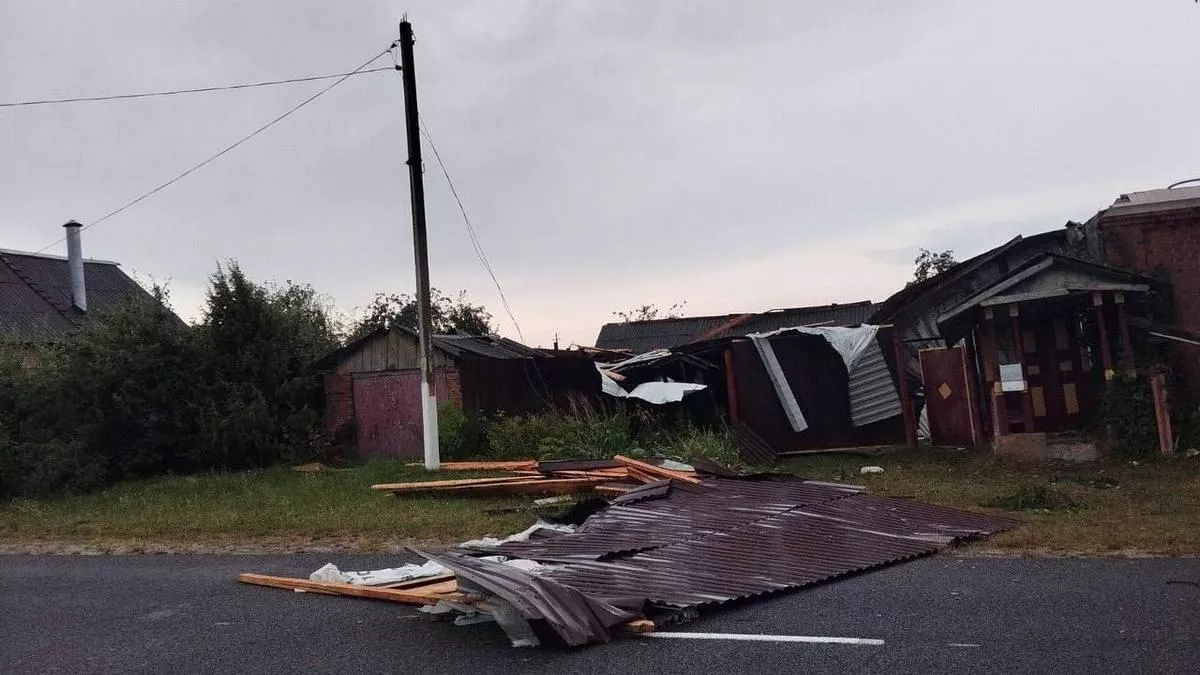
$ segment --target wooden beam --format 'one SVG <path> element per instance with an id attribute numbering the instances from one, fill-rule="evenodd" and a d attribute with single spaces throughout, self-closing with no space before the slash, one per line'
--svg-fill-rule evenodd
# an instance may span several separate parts
<path id="1" fill-rule="evenodd" d="M 1161 455 L 1166 456 L 1173 454 L 1174 448 L 1173 435 L 1167 402 L 1167 393 L 1165 383 L 1165 377 L 1163 373 L 1159 372 L 1151 375 L 1151 388 Z"/>
<path id="2" fill-rule="evenodd" d="M 331 582 L 322 582 L 296 578 L 280 577 L 249 573 L 243 573 L 238 575 L 238 581 L 242 583 L 293 590 L 299 590 L 390 601 L 416 605 L 427 605 L 434 604 L 439 600 L 438 593 L 432 593 L 428 589 L 422 592 Z"/>
<path id="3" fill-rule="evenodd" d="M 653 621 L 645 619 L 640 619 L 627 622 L 619 626 L 620 631 L 628 633 L 636 633 L 640 634 L 653 632 L 657 626 Z"/>
<path id="4" fill-rule="evenodd" d="M 488 484 L 498 484 L 508 482 L 527 481 L 531 479 L 527 476 L 509 476 L 504 477 L 433 481 L 402 483 L 376 484 L 371 486 L 372 489 L 386 491 L 419 491 L 433 489 L 438 490 L 464 486 Z"/>
<path id="5" fill-rule="evenodd" d="M 727 398 L 727 406 L 730 425 L 736 425 L 739 421 L 739 413 L 737 395 L 736 377 L 734 368 L 733 353 L 732 345 L 727 345 L 724 351 L 724 360 L 726 380 Z"/>
<path id="6" fill-rule="evenodd" d="M 1110 382 L 1115 374 L 1105 318 L 1103 293 L 1098 292 L 1092 293 L 1093 304 L 1095 308 L 1100 344 L 1102 366 L 1105 380 Z"/>
<path id="7" fill-rule="evenodd" d="M 636 477 L 636 472 L 663 479 L 669 479 L 692 484 L 700 484 L 702 480 L 690 473 L 669 470 L 617 454 L 613 460 L 630 469 L 630 474 Z"/>
<path id="8" fill-rule="evenodd" d="M 1126 308 L 1123 293 L 1114 293 L 1117 311 L 1118 326 L 1125 372 L 1131 377 L 1136 376 L 1136 371 L 1134 353 L 1130 335 Z"/>
<path id="9" fill-rule="evenodd" d="M 476 461 L 444 462 L 440 464 L 440 470 L 449 471 L 537 471 L 538 460 L 516 460 L 514 461 Z M 423 463 L 408 463 L 407 466 L 423 466 Z"/>
<path id="10" fill-rule="evenodd" d="M 563 495 L 587 489 L 614 480 L 612 476 L 587 477 L 589 478 L 533 479 L 521 476 L 517 480 L 491 483 L 461 485 L 449 487 L 426 487 L 418 490 L 404 489 L 387 490 L 398 496 L 409 495 L 463 496 L 505 496 L 518 494 L 525 495 Z M 387 489 L 374 486 L 378 489 Z M 406 484 L 396 484 L 402 486 Z"/>

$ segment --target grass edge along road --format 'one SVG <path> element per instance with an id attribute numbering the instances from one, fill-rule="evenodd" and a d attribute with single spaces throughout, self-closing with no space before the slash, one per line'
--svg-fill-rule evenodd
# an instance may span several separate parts
<path id="1" fill-rule="evenodd" d="M 486 535 L 504 535 L 526 528 L 536 516 L 531 512 L 489 514 L 483 509 L 530 504 L 531 498 L 513 497 L 508 499 L 395 497 L 369 490 L 370 484 L 430 479 L 423 469 L 395 461 L 380 461 L 345 470 L 303 474 L 283 468 L 244 472 L 173 476 L 124 483 L 90 493 L 45 499 L 18 499 L 0 505 L 0 550 L 111 550 L 133 552 L 145 550 L 309 550 L 327 547 L 367 551 L 392 549 L 409 542 L 449 544 Z M 906 497 L 946 506 L 1011 514 L 1023 522 L 1022 527 L 975 545 L 978 549 L 1005 553 L 1190 555 L 1200 553 L 1200 458 L 1134 464 L 1113 462 L 1073 466 L 1010 466 L 982 454 L 903 451 L 871 458 L 836 455 L 812 456 L 783 463 L 778 469 L 810 478 L 863 484 L 877 494 Z M 870 463 L 884 467 L 883 474 L 860 475 L 859 468 Z M 487 473 L 439 474 L 444 479 L 469 478 Z"/>

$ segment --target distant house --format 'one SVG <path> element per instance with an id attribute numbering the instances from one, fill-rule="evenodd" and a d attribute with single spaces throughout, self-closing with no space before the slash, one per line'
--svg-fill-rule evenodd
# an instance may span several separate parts
<path id="1" fill-rule="evenodd" d="M 332 435 L 352 424 L 358 453 L 367 457 L 419 457 L 423 446 L 420 389 L 421 380 L 419 340 L 415 331 L 399 327 L 376 330 L 327 355 L 315 365 L 325 373 L 325 430 Z M 436 395 L 439 405 L 452 404 L 471 414 L 520 414 L 568 404 L 570 397 L 597 398 L 600 394 L 600 377 L 592 360 L 577 358 L 553 358 L 545 352 L 499 336 L 435 335 L 433 341 Z"/>
<path id="2" fill-rule="evenodd" d="M 119 268 L 119 263 L 100 260 L 83 259 L 78 239 L 79 223 L 68 223 L 68 238 L 74 240 L 67 257 L 0 249 L 0 338 L 19 343 L 32 344 L 57 341 L 77 330 L 88 318 L 114 310 L 132 298 L 153 301 L 153 296 Z"/>
<path id="3" fill-rule="evenodd" d="M 610 350 L 628 350 L 635 354 L 660 349 L 668 349 L 692 343 L 721 338 L 738 337 L 798 326 L 852 326 L 868 322 L 875 308 L 870 301 L 773 310 L 759 313 L 747 313 L 611 323 L 603 325 L 597 338 L 595 348 Z"/>

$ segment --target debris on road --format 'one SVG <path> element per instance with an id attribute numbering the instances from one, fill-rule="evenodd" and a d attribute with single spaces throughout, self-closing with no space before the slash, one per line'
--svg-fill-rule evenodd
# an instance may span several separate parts
<path id="1" fill-rule="evenodd" d="M 1016 526 L 1015 520 L 870 494 L 863 487 L 771 474 L 714 476 L 708 469 L 702 474 L 617 455 L 611 462 L 616 465 L 578 465 L 534 479 L 473 479 L 448 490 L 512 486 L 523 490 L 528 482 L 591 481 L 591 488 L 608 497 L 609 502 L 574 526 L 542 521 L 515 536 L 468 541 L 444 553 L 413 551 L 454 575 L 372 586 L 245 574 L 238 579 L 247 583 L 428 605 L 432 614 L 455 618 L 458 625 L 495 621 L 517 647 L 551 643 L 572 646 L 608 641 L 620 633 L 651 630 L 654 626 L 693 619 L 702 611 L 733 601 L 767 596 L 931 554 L 957 541 L 985 536 Z M 564 471 L 624 473 L 624 478 L 553 478 Z"/>
<path id="2" fill-rule="evenodd" d="M 860 474 L 866 475 L 871 474 L 880 474 L 884 473 L 884 469 L 879 466 L 872 465 L 870 466 L 863 466 L 860 470 Z"/>

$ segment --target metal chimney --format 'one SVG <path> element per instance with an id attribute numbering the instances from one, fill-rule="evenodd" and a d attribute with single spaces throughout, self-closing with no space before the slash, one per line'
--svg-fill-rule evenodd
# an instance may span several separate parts
<path id="1" fill-rule="evenodd" d="M 81 239 L 81 224 L 72 220 L 65 223 L 68 258 L 68 264 L 72 304 L 81 311 L 86 312 L 87 306 L 84 267 Z"/>

